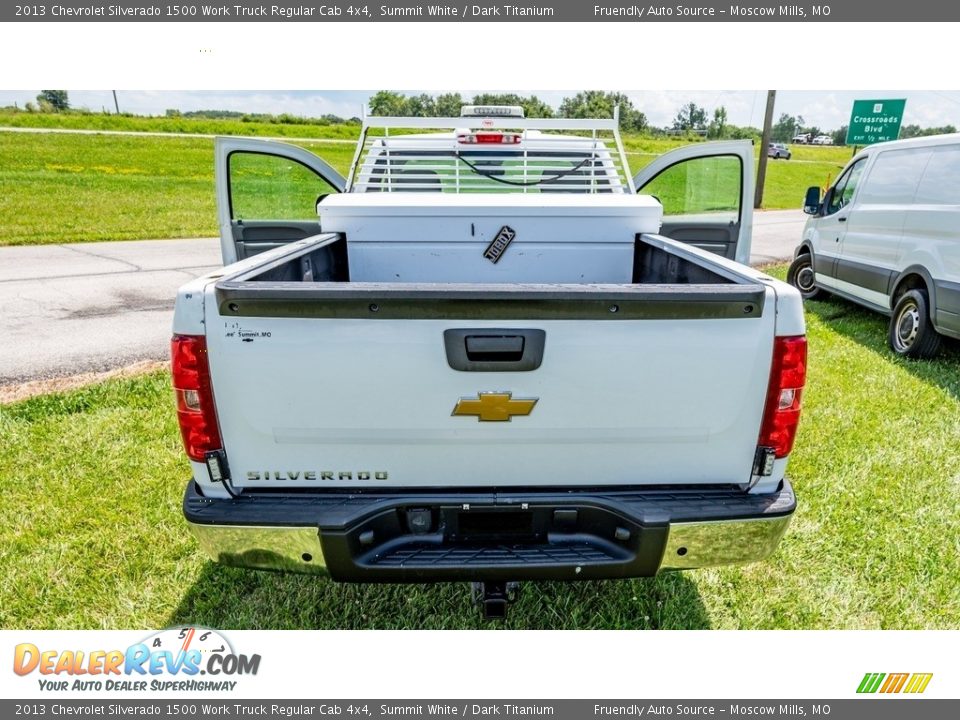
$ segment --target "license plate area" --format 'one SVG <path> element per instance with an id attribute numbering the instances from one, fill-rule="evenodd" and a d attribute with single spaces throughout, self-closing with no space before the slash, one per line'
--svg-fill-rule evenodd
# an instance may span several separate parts
<path id="1" fill-rule="evenodd" d="M 538 529 L 535 514 L 531 511 L 523 510 L 488 508 L 466 509 L 458 508 L 446 508 L 444 514 L 445 541 L 456 543 L 488 543 L 492 544 L 505 543 L 533 543 L 542 542 L 546 536 L 546 528 Z"/>
<path id="2" fill-rule="evenodd" d="M 407 582 L 413 579 L 447 580 L 590 579 L 602 577 L 643 576 L 655 574 L 665 546 L 669 526 L 664 521 L 647 527 L 609 508 L 591 504 L 559 503 L 463 504 L 429 502 L 388 507 L 342 532 L 321 531 L 321 544 L 332 578 L 364 581 Z"/>

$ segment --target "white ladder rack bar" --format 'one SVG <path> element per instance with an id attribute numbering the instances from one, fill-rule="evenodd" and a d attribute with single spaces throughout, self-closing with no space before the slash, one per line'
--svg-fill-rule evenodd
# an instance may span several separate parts
<path id="1" fill-rule="evenodd" d="M 518 167 L 506 166 L 498 168 L 498 178 L 522 167 L 521 182 L 529 182 L 528 171 L 562 172 L 563 168 L 544 164 L 590 160 L 587 174 L 573 176 L 587 179 L 585 184 L 559 178 L 555 182 L 568 191 L 581 191 L 585 187 L 597 190 L 598 170 L 614 170 L 616 181 L 609 180 L 600 186 L 606 191 L 623 191 L 624 186 L 631 195 L 636 192 L 619 131 L 619 107 L 615 107 L 614 118 L 590 119 L 487 117 L 424 118 L 420 117 L 376 117 L 364 116 L 357 145 L 348 174 L 346 192 L 352 192 L 358 184 L 368 191 L 374 177 L 386 176 L 386 187 L 377 182 L 380 190 L 394 191 L 394 172 L 404 165 L 404 176 L 413 179 L 409 163 L 436 160 L 440 157 L 449 157 L 455 177 L 454 190 L 477 187 L 470 180 L 498 184 L 495 180 L 478 175 L 461 183 L 460 151 L 472 161 L 522 161 Z M 467 147 L 451 142 L 450 138 L 436 138 L 437 151 L 423 151 L 423 145 L 435 142 L 429 137 L 404 138 L 389 134 L 391 129 L 430 130 L 509 130 L 522 131 L 522 155 L 500 155 L 481 144 Z M 586 132 L 590 136 L 537 138 L 527 134 L 530 130 L 577 131 Z M 376 159 L 372 168 L 361 168 L 361 161 L 376 145 L 385 156 Z M 609 149 L 597 135 L 601 130 L 612 134 L 615 146 Z M 447 170 L 447 165 L 416 167 L 414 170 Z M 580 145 L 566 149 L 569 156 L 556 148 L 558 144 Z M 517 191 L 527 192 L 531 186 L 517 184 Z M 403 152 L 402 159 L 394 162 L 395 154 Z M 406 188 L 421 187 L 411 183 L 404 183 Z M 370 130 L 383 130 L 383 134 L 371 134 Z M 423 187 L 436 189 L 436 184 Z"/>

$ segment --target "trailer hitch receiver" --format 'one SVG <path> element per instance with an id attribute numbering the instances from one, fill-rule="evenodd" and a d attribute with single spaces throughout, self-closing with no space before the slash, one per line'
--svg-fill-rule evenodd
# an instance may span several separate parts
<path id="1" fill-rule="evenodd" d="M 516 601 L 519 595 L 520 585 L 516 582 L 476 582 L 471 585 L 473 602 L 481 606 L 484 619 L 489 620 L 502 620 L 506 618 L 508 605 Z"/>

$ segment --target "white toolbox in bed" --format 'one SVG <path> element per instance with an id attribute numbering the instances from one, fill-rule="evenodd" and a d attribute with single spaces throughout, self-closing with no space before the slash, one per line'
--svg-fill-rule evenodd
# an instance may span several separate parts
<path id="1" fill-rule="evenodd" d="M 483 283 L 631 283 L 635 238 L 640 233 L 657 233 L 661 227 L 662 207 L 654 198 L 645 195 L 536 193 L 505 195 L 394 192 L 390 193 L 349 193 L 326 196 L 318 206 L 323 231 L 345 233 L 352 282 Z"/>

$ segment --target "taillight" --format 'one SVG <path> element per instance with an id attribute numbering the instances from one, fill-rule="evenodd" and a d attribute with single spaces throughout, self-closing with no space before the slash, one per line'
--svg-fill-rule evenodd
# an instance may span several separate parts
<path id="1" fill-rule="evenodd" d="M 205 462 L 205 453 L 222 448 L 211 385 L 205 336 L 174 335 L 171 341 L 171 350 L 173 385 L 176 397 L 177 415 L 186 452 L 193 461 Z"/>
<path id="2" fill-rule="evenodd" d="M 772 448 L 777 458 L 786 457 L 791 452 L 797 430 L 800 415 L 802 390 L 805 383 L 807 348 L 807 342 L 805 336 L 775 337 L 773 358 L 764 414 L 758 445 Z"/>
<path id="3" fill-rule="evenodd" d="M 458 136 L 458 142 L 465 144 L 518 144 L 522 141 L 520 134 L 514 133 L 486 132 L 477 132 L 475 133 L 465 134 Z"/>

